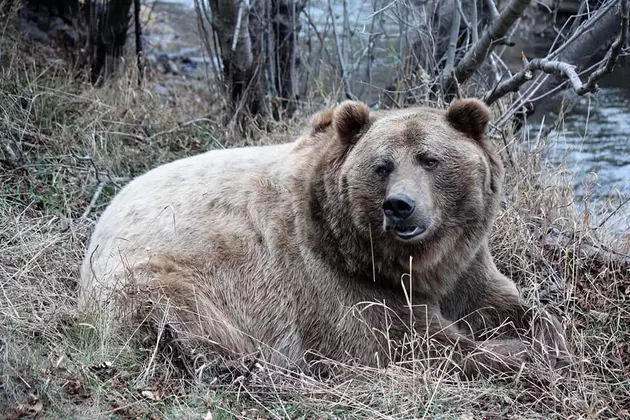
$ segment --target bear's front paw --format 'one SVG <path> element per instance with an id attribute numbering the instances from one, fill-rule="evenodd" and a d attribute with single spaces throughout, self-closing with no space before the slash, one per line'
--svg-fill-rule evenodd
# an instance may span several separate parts
<path id="1" fill-rule="evenodd" d="M 521 371 L 524 364 L 528 363 L 530 360 L 525 343 L 518 339 L 495 339 L 485 341 L 473 352 L 464 361 L 464 368 L 465 374 L 472 378 L 478 375 L 497 375 L 506 374 L 510 376 Z"/>
<path id="2" fill-rule="evenodd" d="M 533 333 L 532 335 L 534 350 L 548 362 L 551 368 L 564 372 L 568 371 L 567 367 L 571 365 L 571 357 L 568 346 L 566 336 L 561 324 L 557 318 L 546 310 L 542 309 L 534 316 L 531 328 Z"/>

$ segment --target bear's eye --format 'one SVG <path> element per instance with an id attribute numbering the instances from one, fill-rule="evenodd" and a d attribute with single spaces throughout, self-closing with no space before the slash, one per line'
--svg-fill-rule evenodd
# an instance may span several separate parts
<path id="1" fill-rule="evenodd" d="M 431 169 L 435 168 L 438 164 L 438 163 L 437 159 L 432 158 L 425 156 L 420 156 L 418 159 L 419 163 L 425 168 L 427 169 Z"/>
<path id="2" fill-rule="evenodd" d="M 381 163 L 375 167 L 375 171 L 377 175 L 381 176 L 385 176 L 389 175 L 392 171 L 392 165 L 389 163 Z"/>

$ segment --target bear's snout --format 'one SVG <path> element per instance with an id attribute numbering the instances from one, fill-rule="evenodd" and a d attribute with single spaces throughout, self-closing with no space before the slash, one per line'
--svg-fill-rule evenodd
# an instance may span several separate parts
<path id="1" fill-rule="evenodd" d="M 415 208 L 415 202 L 413 198 L 405 194 L 394 194 L 387 197 L 383 204 L 383 210 L 386 217 L 396 224 L 402 222 L 412 215 Z"/>
<path id="2" fill-rule="evenodd" d="M 391 232 L 400 240 L 407 241 L 421 237 L 430 228 L 432 217 L 424 211 L 424 207 L 418 210 L 415 200 L 410 196 L 403 193 L 397 193 L 389 196 L 385 199 L 382 206 L 384 215 L 384 220 L 383 227 L 386 232 Z"/>

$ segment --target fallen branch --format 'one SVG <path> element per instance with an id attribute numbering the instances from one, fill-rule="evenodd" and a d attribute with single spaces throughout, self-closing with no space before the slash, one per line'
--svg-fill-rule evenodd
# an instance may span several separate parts
<path id="1" fill-rule="evenodd" d="M 95 206 L 101 194 L 106 183 L 107 182 L 101 181 L 98 185 L 96 190 L 89 204 L 80 218 L 81 219 L 86 219 L 89 214 Z"/>
<path id="2" fill-rule="evenodd" d="M 582 258 L 586 258 L 604 263 L 615 263 L 630 271 L 630 256 L 614 250 L 606 249 L 602 246 L 595 243 L 590 243 L 586 242 L 585 238 L 576 238 L 572 236 L 568 236 L 556 229 L 553 229 L 546 233 L 539 232 L 542 246 L 547 248 L 557 250 L 561 255 L 568 249 L 574 249 Z"/>

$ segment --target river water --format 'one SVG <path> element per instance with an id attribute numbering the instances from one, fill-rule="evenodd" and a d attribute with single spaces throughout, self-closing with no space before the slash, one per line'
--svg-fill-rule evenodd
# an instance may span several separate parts
<path id="1" fill-rule="evenodd" d="M 580 210 L 585 209 L 584 200 L 589 199 L 588 209 L 593 213 L 595 225 L 606 219 L 606 214 L 616 210 L 615 215 L 607 219 L 606 225 L 616 230 L 623 231 L 630 229 L 630 203 L 622 204 L 630 198 L 630 81 L 630 65 L 618 66 L 617 70 L 600 84 L 601 90 L 591 98 L 580 98 L 579 103 L 565 118 L 560 130 L 552 132 L 548 139 L 548 151 L 545 157 L 552 165 L 563 165 L 571 172 L 569 182 L 573 182 L 577 205 Z M 378 66 L 372 76 L 372 84 L 379 86 L 389 82 L 398 63 L 395 52 L 400 34 L 400 15 L 397 11 L 398 2 L 378 0 L 347 0 L 347 20 L 354 33 L 352 38 L 344 38 L 347 48 L 359 50 L 369 36 L 374 10 L 378 9 L 383 17 L 377 22 L 378 30 L 386 35 L 379 38 L 380 46 L 374 50 Z M 306 10 L 312 23 L 319 28 L 328 26 L 328 36 L 324 37 L 328 48 L 332 53 L 332 61 L 336 60 L 336 53 L 327 0 L 309 0 Z M 543 102 L 529 121 L 529 132 L 531 137 L 536 138 L 543 115 L 546 122 L 555 122 L 560 108 L 560 98 Z M 529 58 L 544 55 L 544 47 L 525 40 L 515 40 L 518 46 L 506 57 L 507 65 L 519 66 L 520 45 Z M 339 36 L 343 33 L 343 17 L 344 13 L 342 0 L 333 0 L 332 9 L 335 14 L 335 26 Z M 179 3 L 190 9 L 194 6 L 194 0 L 170 0 L 163 3 Z M 309 37 L 309 22 L 302 18 L 302 37 Z M 362 99 L 370 100 L 368 91 Z"/>

